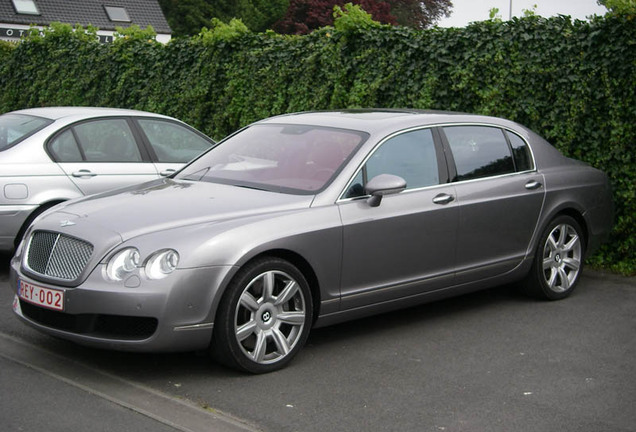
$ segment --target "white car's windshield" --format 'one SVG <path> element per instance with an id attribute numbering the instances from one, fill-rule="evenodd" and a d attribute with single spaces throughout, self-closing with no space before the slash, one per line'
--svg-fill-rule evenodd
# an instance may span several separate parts
<path id="1" fill-rule="evenodd" d="M 300 125 L 273 125 L 269 124 L 252 126 L 232 136 L 182 170 L 176 178 L 191 180 L 215 182 L 274 191 L 297 193 L 314 193 L 325 187 L 341 169 L 357 147 L 367 139 L 367 134 L 359 131 Z"/>
<path id="2" fill-rule="evenodd" d="M 23 139 L 31 135 L 51 123 L 53 121 L 46 119 L 28 115 L 10 113 L 0 116 L 0 151 L 7 149 Z"/>

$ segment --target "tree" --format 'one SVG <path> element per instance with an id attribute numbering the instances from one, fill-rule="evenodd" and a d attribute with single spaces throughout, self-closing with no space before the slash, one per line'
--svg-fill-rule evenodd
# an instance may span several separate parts
<path id="1" fill-rule="evenodd" d="M 160 5 L 165 16 L 175 36 L 180 36 L 193 35 L 198 33 L 202 27 L 210 25 L 210 20 L 214 15 L 214 8 L 205 0 L 159 0 Z"/>
<path id="2" fill-rule="evenodd" d="M 215 17 L 225 22 L 229 22 L 233 18 L 241 19 L 248 28 L 255 32 L 261 32 L 271 28 L 271 26 L 283 16 L 288 9 L 291 1 L 288 0 L 207 0 L 215 6 L 216 12 Z"/>
<path id="3" fill-rule="evenodd" d="M 248 28 L 255 32 L 260 32 L 268 29 L 285 14 L 289 6 L 289 0 L 158 0 L 175 36 L 182 36 L 195 35 L 204 27 L 209 27 L 213 17 L 225 22 L 229 22 L 233 18 L 241 19 Z"/>
<path id="4" fill-rule="evenodd" d="M 441 18 L 449 15 L 452 7 L 452 0 L 353 0 L 353 3 L 359 5 L 377 21 L 387 24 L 398 24 L 420 29 L 428 28 L 433 25 Z M 304 34 L 320 27 L 333 24 L 333 6 L 342 6 L 352 0 L 291 0 L 289 8 L 286 15 L 274 25 L 274 29 L 280 33 L 297 34 Z"/>
<path id="5" fill-rule="evenodd" d="M 391 6 L 391 12 L 397 19 L 398 24 L 411 27 L 418 29 L 423 29 L 428 28 L 435 24 L 441 18 L 450 15 L 453 5 L 451 0 L 386 0 Z"/>
<path id="6" fill-rule="evenodd" d="M 334 20 L 334 6 L 344 6 L 345 3 L 352 3 L 360 6 L 368 13 L 372 16 L 373 20 L 387 24 L 397 24 L 397 18 L 391 14 L 391 5 L 385 1 L 375 0 L 291 0 L 286 15 L 274 25 L 273 29 L 279 33 L 290 34 L 306 34 L 318 28 L 333 24 Z"/>
<path id="7" fill-rule="evenodd" d="M 323 26 L 332 25 L 334 21 L 333 12 L 335 6 L 341 6 L 350 2 L 360 6 L 371 15 L 374 20 L 386 24 L 398 24 L 421 29 L 429 27 L 444 16 L 448 16 L 452 7 L 452 0 L 158 0 L 175 36 L 197 35 L 202 27 L 209 27 L 212 17 L 227 23 L 234 18 L 240 19 L 251 31 L 259 32 L 272 28 L 280 33 L 291 34 L 305 34 Z M 629 0 L 606 0 L 610 1 L 631 1 Z"/>
<path id="8" fill-rule="evenodd" d="M 597 3 L 607 8 L 610 14 L 621 15 L 630 15 L 632 16 L 636 15 L 636 0 L 598 0 Z"/>

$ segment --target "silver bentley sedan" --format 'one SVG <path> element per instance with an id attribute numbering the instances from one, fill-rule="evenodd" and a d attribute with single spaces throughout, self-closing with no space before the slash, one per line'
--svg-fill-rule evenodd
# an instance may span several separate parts
<path id="1" fill-rule="evenodd" d="M 0 115 L 0 252 L 13 250 L 34 218 L 45 210 L 63 201 L 120 187 L 140 183 L 172 174 L 201 153 L 214 145 L 214 141 L 184 123 L 169 117 L 146 112 L 118 109 L 83 107 L 53 107 L 21 110 Z"/>
<path id="2" fill-rule="evenodd" d="M 523 126 L 503 119 L 456 113 L 377 110 L 290 114 L 263 120 L 238 131 L 173 175 L 144 184 L 63 203 L 41 214 L 30 227 L 11 262 L 11 284 L 15 291 L 13 310 L 22 321 L 45 333 L 89 346 L 135 351 L 211 350 L 216 359 L 227 366 L 254 373 L 270 372 L 288 364 L 306 342 L 310 329 L 515 281 L 530 294 L 554 301 L 570 295 L 578 283 L 585 257 L 607 237 L 614 214 L 608 180 L 603 172 L 560 154 L 553 146 Z"/>

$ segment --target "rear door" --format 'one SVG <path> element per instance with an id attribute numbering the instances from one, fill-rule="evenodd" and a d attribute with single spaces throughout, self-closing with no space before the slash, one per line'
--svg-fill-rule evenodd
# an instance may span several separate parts
<path id="1" fill-rule="evenodd" d="M 164 119 L 148 118 L 136 118 L 134 121 L 139 128 L 141 137 L 148 146 L 157 171 L 161 176 L 167 176 L 182 168 L 187 163 L 214 145 L 213 141 L 195 130 L 177 122 Z"/>
<path id="2" fill-rule="evenodd" d="M 155 179 L 159 177 L 155 166 L 150 162 L 148 154 L 138 143 L 128 118 L 103 118 L 85 121 L 67 128 L 59 133 L 50 140 L 47 147 L 49 153 L 83 194 L 88 195 Z"/>
<path id="3" fill-rule="evenodd" d="M 457 252 L 457 283 L 471 281 L 496 276 L 511 270 L 519 264 L 526 254 L 532 236 L 535 231 L 544 200 L 543 177 L 534 170 L 531 152 L 523 139 L 514 133 L 497 127 L 474 125 L 443 127 L 443 134 L 454 163 L 454 183 L 459 209 L 458 245 Z"/>

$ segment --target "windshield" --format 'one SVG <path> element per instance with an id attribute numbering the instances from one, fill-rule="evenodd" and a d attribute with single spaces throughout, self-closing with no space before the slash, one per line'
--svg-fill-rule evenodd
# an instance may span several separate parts
<path id="1" fill-rule="evenodd" d="M 23 139 L 33 134 L 53 122 L 50 120 L 34 116 L 19 114 L 9 113 L 0 116 L 0 152 L 16 144 Z"/>
<path id="2" fill-rule="evenodd" d="M 185 168 L 177 177 L 181 179 L 215 182 L 272 191 L 307 194 L 316 192 L 324 188 L 342 168 L 357 147 L 367 139 L 367 133 L 341 129 L 301 125 L 268 125 L 251 126 L 230 137 Z"/>

